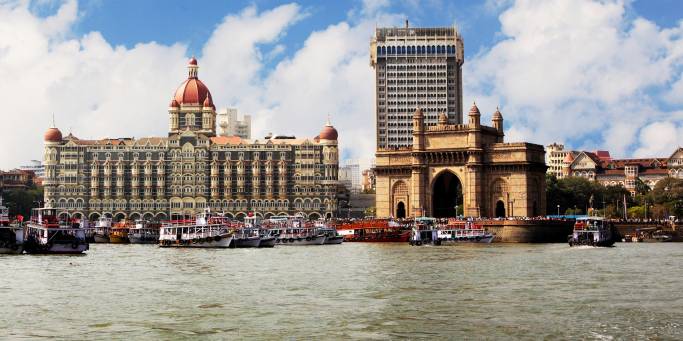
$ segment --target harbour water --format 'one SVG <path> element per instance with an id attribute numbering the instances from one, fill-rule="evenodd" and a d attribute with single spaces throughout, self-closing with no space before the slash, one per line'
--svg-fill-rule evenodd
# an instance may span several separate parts
<path id="1" fill-rule="evenodd" d="M 181 339 L 194 336 L 209 339 L 394 339 L 399 338 L 546 339 L 683 339 L 683 274 L 683 247 L 679 244 L 619 244 L 614 248 L 570 248 L 565 244 L 517 244 L 461 245 L 449 247 L 412 247 L 405 245 L 347 243 L 333 246 L 281 247 L 270 249 L 161 249 L 152 245 L 119 245 L 93 244 L 86 256 L 0 256 L 3 271 L 0 277 L 0 339 L 55 337 L 66 339 Z"/>

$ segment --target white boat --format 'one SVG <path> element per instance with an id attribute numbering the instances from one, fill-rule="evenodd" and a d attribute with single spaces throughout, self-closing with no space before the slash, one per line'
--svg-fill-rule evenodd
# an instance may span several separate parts
<path id="1" fill-rule="evenodd" d="M 131 244 L 155 244 L 159 243 L 159 240 L 161 224 L 156 222 L 152 222 L 143 220 L 136 220 L 134 227 L 131 227 L 128 232 L 128 238 Z"/>
<path id="2" fill-rule="evenodd" d="M 570 246 L 585 246 L 608 247 L 613 246 L 616 241 L 617 232 L 610 221 L 602 217 L 581 217 L 576 219 L 572 235 L 568 235 L 568 242 Z"/>
<path id="3" fill-rule="evenodd" d="M 69 225 L 58 220 L 56 209 L 50 208 L 34 208 L 32 212 L 31 220 L 24 226 L 24 249 L 27 253 L 40 254 L 81 254 L 89 249 L 89 245 L 86 239 L 85 230 L 77 225 Z"/>
<path id="4" fill-rule="evenodd" d="M 175 247 L 198 248 L 229 248 L 233 240 L 233 233 L 228 222 L 211 216 L 207 213 L 199 215 L 194 223 L 180 222 L 172 222 L 162 225 L 160 229 L 159 242 L 159 247 Z"/>
<path id="5" fill-rule="evenodd" d="M 299 246 L 304 245 L 324 245 L 326 238 L 325 234 L 321 233 L 316 227 L 307 227 L 302 216 L 293 216 L 279 222 L 279 226 L 271 229 L 273 236 L 275 236 L 277 245 Z"/>
<path id="6" fill-rule="evenodd" d="M 463 221 L 460 223 L 450 224 L 445 227 L 438 229 L 437 234 L 438 239 L 442 245 L 457 243 L 485 243 L 487 244 L 492 242 L 494 238 L 493 234 L 488 232 L 478 225 L 471 221 Z"/>
<path id="7" fill-rule="evenodd" d="M 236 230 L 233 239 L 233 247 L 240 248 L 260 247 L 262 237 L 259 231 L 260 225 L 260 218 L 256 216 L 248 216 L 240 228 Z"/>
<path id="8" fill-rule="evenodd" d="M 110 233 L 112 226 L 112 219 L 108 217 L 103 216 L 98 219 L 94 227 L 94 233 L 93 238 L 95 243 L 110 243 Z"/>
<path id="9" fill-rule="evenodd" d="M 319 233 L 324 234 L 326 238 L 324 244 L 342 244 L 344 240 L 344 236 L 337 232 L 335 228 L 327 226 L 324 221 L 318 221 L 315 225 Z"/>

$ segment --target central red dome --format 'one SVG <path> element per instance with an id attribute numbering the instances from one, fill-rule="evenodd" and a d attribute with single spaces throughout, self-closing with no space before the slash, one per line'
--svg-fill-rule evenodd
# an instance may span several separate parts
<path id="1" fill-rule="evenodd" d="M 190 105 L 200 105 L 208 98 L 211 103 L 213 103 L 211 93 L 204 83 L 197 78 L 197 63 L 196 59 L 192 58 L 189 63 L 188 68 L 189 68 L 188 79 L 181 84 L 176 91 L 174 97 L 175 101 L 179 104 Z"/>

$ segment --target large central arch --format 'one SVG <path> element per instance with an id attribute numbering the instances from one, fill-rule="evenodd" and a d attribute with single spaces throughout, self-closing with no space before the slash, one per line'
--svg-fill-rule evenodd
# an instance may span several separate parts
<path id="1" fill-rule="evenodd" d="M 437 217 L 454 217 L 463 212 L 463 197 L 462 184 L 456 175 L 449 171 L 444 171 L 435 178 L 432 189 L 431 208 L 432 206 L 432 216 Z M 456 206 L 458 210 L 456 213 Z"/>

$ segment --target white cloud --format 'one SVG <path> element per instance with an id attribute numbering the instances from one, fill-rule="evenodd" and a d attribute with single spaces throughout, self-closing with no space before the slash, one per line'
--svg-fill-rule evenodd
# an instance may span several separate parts
<path id="1" fill-rule="evenodd" d="M 467 97 L 488 98 L 503 103 L 502 111 L 514 138 L 545 144 L 558 140 L 573 141 L 573 147 L 592 149 L 609 147 L 617 155 L 627 154 L 646 142 L 642 140 L 647 134 L 638 135 L 639 128 L 668 116 L 655 104 L 662 99 L 650 94 L 652 89 L 666 89 L 680 71 L 683 54 L 683 25 L 665 30 L 642 18 L 629 19 L 624 1 L 557 0 L 553 1 L 519 0 L 500 15 L 501 30 L 505 38 L 486 51 L 466 62 L 464 82 Z M 484 110 L 492 111 L 493 107 L 483 107 Z"/>

